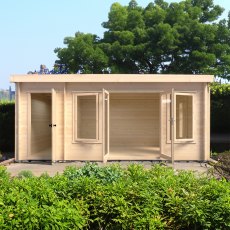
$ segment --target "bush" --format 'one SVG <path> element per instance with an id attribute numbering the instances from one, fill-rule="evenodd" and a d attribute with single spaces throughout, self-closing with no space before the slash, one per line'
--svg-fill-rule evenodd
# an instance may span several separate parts
<path id="1" fill-rule="evenodd" d="M 230 118 L 229 120 L 230 114 L 230 108 L 229 104 L 230 100 L 230 84 L 225 84 L 213 83 L 211 86 L 211 133 L 230 133 Z"/>
<path id="2" fill-rule="evenodd" d="M 58 177 L 50 179 L 42 177 L 34 177 L 21 179 L 16 177 L 11 179 L 5 179 L 4 183 L 1 184 L 0 197 L 0 229 L 83 229 L 83 227 L 87 226 L 88 218 L 88 213 L 87 206 L 83 201 L 76 199 L 60 199 L 56 190 L 52 183 L 53 182 L 55 183 L 62 179 L 62 177 Z"/>
<path id="3" fill-rule="evenodd" d="M 217 180 L 214 178 L 205 177 L 201 176 L 197 177 L 194 173 L 185 171 L 176 172 L 172 168 L 168 168 L 157 165 L 148 170 L 137 164 L 130 165 L 127 169 L 121 169 L 119 165 L 115 165 L 104 167 L 100 167 L 96 164 L 86 164 L 86 166 L 81 168 L 71 167 L 67 168 L 63 174 L 50 177 L 46 174 L 39 177 L 32 177 L 21 179 L 16 177 L 12 178 L 7 177 L 4 167 L 0 173 L 1 178 L 0 189 L 0 229 L 91 229 L 95 230 L 112 229 L 189 229 L 230 229 L 230 184 L 225 180 Z"/>
<path id="4" fill-rule="evenodd" d="M 14 102 L 4 101 L 0 101 L 0 131 L 1 129 L 0 136 L 0 150 L 3 152 L 14 152 L 14 145 L 15 139 L 14 141 L 15 133 L 14 131 L 15 127 L 15 106 Z M 4 129 L 4 133 L 3 131 Z"/>
<path id="5" fill-rule="evenodd" d="M 6 179 L 8 180 L 10 176 L 10 175 L 7 171 L 6 167 L 4 166 L 0 166 L 0 181 Z"/>
<path id="6" fill-rule="evenodd" d="M 70 166 L 65 169 L 64 174 L 68 179 L 72 179 L 82 177 L 90 177 L 99 179 L 100 181 L 105 183 L 108 182 L 113 182 L 119 179 L 123 175 L 123 171 L 120 166 L 119 164 L 114 164 L 110 166 L 103 167 L 103 168 L 99 166 L 95 163 L 86 163 L 84 167 L 80 168 L 76 168 L 75 166 Z"/>
<path id="7" fill-rule="evenodd" d="M 211 163 L 214 169 L 214 172 L 218 177 L 223 178 L 224 178 L 230 181 L 230 150 L 222 153 L 218 153 L 220 154 L 216 155 L 217 161 L 217 163 Z"/>
<path id="8" fill-rule="evenodd" d="M 24 178 L 32 178 L 33 177 L 33 173 L 31 171 L 27 170 L 21 170 L 23 171 L 19 172 L 18 177 L 19 178 L 23 179 Z"/>

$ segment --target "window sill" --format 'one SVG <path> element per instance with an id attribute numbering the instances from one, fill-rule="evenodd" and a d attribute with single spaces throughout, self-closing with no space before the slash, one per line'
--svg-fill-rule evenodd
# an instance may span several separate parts
<path id="1" fill-rule="evenodd" d="M 75 140 L 77 141 L 72 141 L 72 144 L 102 144 L 102 142 L 100 141 L 92 141 L 88 140 L 90 141 L 84 140 Z"/>
<path id="2" fill-rule="evenodd" d="M 195 144 L 197 143 L 193 140 L 176 140 L 175 139 L 174 144 L 186 144 L 184 143 L 189 144 Z M 167 140 L 166 144 L 167 142 L 167 144 L 171 144 L 171 141 Z"/>

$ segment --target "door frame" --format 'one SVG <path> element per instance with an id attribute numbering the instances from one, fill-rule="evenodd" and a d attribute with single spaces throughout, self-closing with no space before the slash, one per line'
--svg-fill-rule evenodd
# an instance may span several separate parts
<path id="1" fill-rule="evenodd" d="M 141 90 L 111 90 L 109 91 L 102 89 L 109 94 L 115 94 L 119 93 L 126 94 L 158 94 L 159 96 L 159 131 L 158 133 L 159 137 L 159 152 L 158 156 L 161 156 L 161 149 L 162 149 L 161 145 L 163 144 L 161 136 L 162 134 L 162 129 L 161 122 L 163 122 L 163 120 L 161 116 L 162 112 L 161 111 L 161 95 L 165 92 L 161 90 L 147 90 L 149 91 Z M 104 145 L 103 147 L 103 162 L 106 163 L 110 156 L 108 153 L 104 158 Z M 103 97 L 103 116 L 104 114 L 104 95 Z M 107 112 L 108 116 L 110 116 L 109 112 L 108 114 Z M 103 144 L 104 142 L 104 137 L 103 139 Z M 103 123 L 104 125 L 104 121 L 103 119 Z M 152 160 L 156 160 L 158 159 L 154 159 Z M 109 143 L 108 143 L 109 145 L 111 144 Z M 104 136 L 104 131 L 103 134 Z M 109 121 L 109 118 L 108 119 Z M 109 125 L 108 126 L 109 128 Z M 109 131 L 108 132 L 109 134 Z M 171 160 L 171 157 L 170 158 Z"/>
<path id="2" fill-rule="evenodd" d="M 48 160 L 52 162 L 55 161 L 55 157 L 56 139 L 56 111 L 56 91 L 53 89 L 50 90 L 52 91 L 27 91 L 27 135 L 27 160 Z M 51 136 L 51 154 L 49 158 L 50 159 L 44 159 L 35 157 L 35 159 L 31 154 L 31 94 L 50 94 L 51 96 L 51 116 L 52 122 L 51 120 L 52 125 Z"/>
<path id="3" fill-rule="evenodd" d="M 167 92 L 161 94 L 160 101 L 160 125 L 160 158 L 171 161 L 172 164 L 174 164 L 174 145 L 175 123 L 175 103 L 174 88 L 172 88 L 171 91 L 171 98 L 169 99 L 167 99 Z M 171 146 L 170 153 L 168 154 L 164 153 L 163 145 L 165 144 L 165 139 L 167 144 L 167 128 L 164 132 L 163 127 L 164 123 L 166 122 L 165 126 L 166 125 L 167 127 L 167 119 L 170 119 L 169 120 L 170 126 L 170 130 L 171 142 L 170 140 Z M 167 113 L 164 117 L 163 114 L 164 114 L 163 111 L 164 110 L 163 106 L 164 102 L 166 104 L 166 108 L 168 103 L 170 104 L 170 117 L 168 118 Z M 164 98 L 165 95 L 165 100 Z M 165 132 L 165 136 L 164 134 Z"/>
<path id="4" fill-rule="evenodd" d="M 109 138 L 110 140 L 110 134 L 109 136 L 110 128 L 109 130 L 110 121 L 109 123 L 110 117 L 110 112 L 109 114 L 110 106 L 110 94 L 107 90 L 103 89 L 102 92 L 102 98 L 103 102 L 102 105 L 103 123 L 102 128 L 103 126 L 102 134 L 102 138 L 103 158 L 103 163 L 106 163 L 109 157 L 110 143 Z M 106 104 L 107 102 L 107 106 L 106 108 Z"/>
<path id="5" fill-rule="evenodd" d="M 161 107 L 162 116 L 161 114 L 161 119 L 162 121 L 163 112 L 163 104 L 164 98 L 163 100 L 163 95 L 166 95 L 165 96 L 169 94 L 171 95 L 170 100 L 166 98 L 165 104 L 169 103 L 171 105 L 169 106 L 165 105 L 169 108 L 170 112 L 170 116 L 166 114 L 166 124 L 169 122 L 169 125 L 167 124 L 166 125 L 169 130 L 169 131 L 166 128 L 165 134 L 166 136 L 164 137 L 162 133 L 161 138 L 161 157 L 171 161 L 173 165 L 174 164 L 175 156 L 174 146 L 175 144 L 186 143 L 194 143 L 195 138 L 194 135 L 195 114 L 194 111 L 195 106 L 194 105 L 194 96 L 196 93 L 196 91 L 188 91 L 176 90 L 172 87 L 171 91 L 164 94 L 162 94 L 161 103 L 162 109 Z M 192 132 L 193 137 L 190 139 L 177 139 L 176 136 L 176 102 L 177 104 L 176 96 L 178 95 L 191 96 L 192 98 Z M 170 149 L 170 154 L 167 154 L 163 153 L 163 146 L 165 143 L 163 142 L 164 138 L 165 138 L 166 138 L 166 144 L 171 144 Z M 161 132 L 163 133 L 163 123 L 161 120 Z M 169 138 L 169 132 L 170 134 L 171 138 Z M 164 120 L 165 118 L 165 117 L 163 117 Z"/>
<path id="6" fill-rule="evenodd" d="M 51 97 L 52 97 L 51 102 L 52 103 L 51 106 L 51 111 L 52 123 L 51 121 L 52 126 L 51 129 L 52 127 L 51 133 L 52 137 L 51 138 L 51 161 L 52 163 L 56 161 L 56 125 L 57 127 L 56 120 L 56 92 L 54 88 L 52 88 Z"/>

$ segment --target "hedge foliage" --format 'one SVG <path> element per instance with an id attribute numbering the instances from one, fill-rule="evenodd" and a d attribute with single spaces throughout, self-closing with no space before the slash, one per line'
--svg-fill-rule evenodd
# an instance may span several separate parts
<path id="1" fill-rule="evenodd" d="M 211 133 L 230 133 L 230 84 L 225 84 L 213 83 L 211 86 Z"/>
<path id="2" fill-rule="evenodd" d="M 14 141 L 15 134 L 14 136 L 15 122 L 15 104 L 14 102 L 6 101 L 0 101 L 0 151 L 5 152 L 14 152 L 14 146 L 15 140 Z"/>
<path id="3" fill-rule="evenodd" d="M 223 152 L 216 155 L 214 158 L 217 161 L 215 162 L 211 162 L 208 164 L 211 164 L 213 166 L 215 175 L 218 177 L 228 179 L 226 180 L 230 181 L 230 150 Z"/>
<path id="4" fill-rule="evenodd" d="M 222 97 L 226 96 L 230 96 L 230 84 L 222 84 L 215 82 L 211 84 L 211 95 L 214 97 L 218 97 L 218 96 Z"/>
<path id="5" fill-rule="evenodd" d="M 113 165 L 104 167 L 100 167 L 96 164 L 87 164 L 82 168 L 68 167 L 63 174 L 50 177 L 46 174 L 39 177 L 20 177 L 10 178 L 5 169 L 0 167 L 0 229 L 82 229 L 103 230 L 108 229 L 115 230 L 126 229 L 130 230 L 137 229 L 225 229 L 230 229 L 230 183 L 224 180 L 216 180 L 215 178 L 198 176 L 191 172 L 185 171 L 178 172 L 166 167 L 155 165 L 149 170 L 144 169 L 141 165 L 136 164 L 130 165 L 127 169 L 123 169 L 118 165 Z"/>

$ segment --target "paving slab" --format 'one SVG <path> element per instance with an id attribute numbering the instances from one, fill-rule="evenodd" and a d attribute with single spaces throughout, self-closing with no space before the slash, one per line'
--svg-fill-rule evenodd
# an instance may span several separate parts
<path id="1" fill-rule="evenodd" d="M 17 176 L 19 172 L 23 171 L 24 170 L 28 170 L 32 172 L 34 176 L 39 176 L 43 173 L 47 172 L 50 176 L 54 176 L 58 173 L 62 173 L 67 166 L 73 166 L 80 167 L 84 166 L 86 162 L 82 162 L 76 161 L 74 162 L 56 163 L 52 164 L 48 162 L 39 162 L 17 163 L 13 163 L 9 165 L 5 166 L 7 167 L 7 171 L 13 176 Z M 175 162 L 173 166 L 171 163 L 165 162 L 164 163 L 167 167 L 172 167 L 176 170 L 190 170 L 201 173 L 207 173 L 211 166 L 207 164 L 209 163 L 191 162 Z M 153 164 L 159 163 L 160 162 L 148 161 L 111 161 L 113 162 L 108 162 L 105 164 L 101 162 L 96 162 L 100 166 L 104 166 L 116 163 L 120 163 L 121 167 L 125 168 L 130 164 L 136 163 L 141 164 L 147 169 L 151 168 Z"/>

